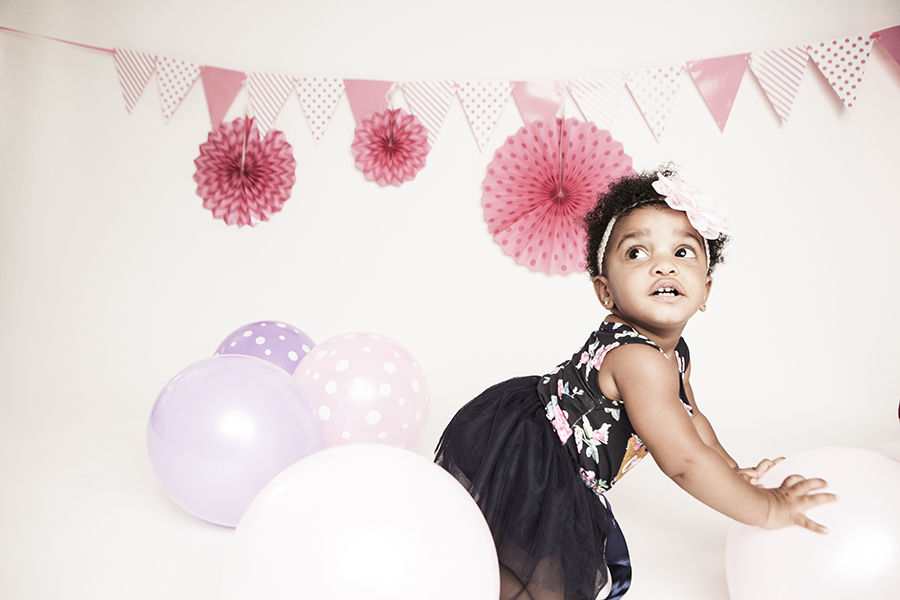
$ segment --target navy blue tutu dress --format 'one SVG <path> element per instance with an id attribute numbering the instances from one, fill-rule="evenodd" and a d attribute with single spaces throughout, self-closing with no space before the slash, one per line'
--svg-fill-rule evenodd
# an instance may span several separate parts
<path id="1" fill-rule="evenodd" d="M 444 430 L 436 450 L 435 461 L 460 481 L 479 505 L 493 534 L 501 567 L 502 600 L 594 600 L 611 577 L 613 583 L 608 598 L 620 599 L 630 586 L 631 568 L 626 543 L 603 494 L 648 452 L 632 427 L 623 403 L 608 399 L 599 391 L 598 374 L 605 354 L 623 344 L 640 343 L 660 348 L 626 324 L 604 322 L 572 357 L 545 375 L 516 378 L 493 386 L 461 408 Z M 679 371 L 683 374 L 689 362 L 688 348 L 682 339 L 676 349 Z M 688 413 L 692 410 L 681 385 L 681 398 Z"/>

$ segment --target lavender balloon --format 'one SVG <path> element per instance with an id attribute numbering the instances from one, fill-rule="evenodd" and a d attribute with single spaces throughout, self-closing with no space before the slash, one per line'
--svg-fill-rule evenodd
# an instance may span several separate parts
<path id="1" fill-rule="evenodd" d="M 271 321 L 259 321 L 240 328 L 231 333 L 218 347 L 215 355 L 237 354 L 257 357 L 280 367 L 291 375 L 300 361 L 315 344 L 309 336 L 299 329 L 283 322 Z"/>
<path id="2" fill-rule="evenodd" d="M 324 448 L 324 439 L 318 416 L 306 394 L 282 369 L 257 358 L 241 355 L 224 355 L 207 358 L 188 367 L 173 377 L 159 394 L 150 416 L 147 429 L 147 445 L 150 462 L 159 482 L 170 497 L 189 513 L 212 523 L 234 527 L 258 492 L 281 471 L 302 458 Z"/>

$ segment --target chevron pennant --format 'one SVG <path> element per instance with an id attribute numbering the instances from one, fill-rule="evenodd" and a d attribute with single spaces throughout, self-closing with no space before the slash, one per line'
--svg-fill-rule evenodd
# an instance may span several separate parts
<path id="1" fill-rule="evenodd" d="M 610 73 L 595 77 L 575 79 L 571 81 L 571 93 L 578 107 L 587 120 L 592 122 L 601 129 L 610 130 L 618 114 L 625 88 L 625 79 L 623 73 Z"/>
<path id="2" fill-rule="evenodd" d="M 406 82 L 401 86 L 411 112 L 420 120 L 427 130 L 429 145 L 433 147 L 448 113 L 450 105 L 456 92 L 456 83 L 449 80 L 444 81 L 422 81 Z"/>
<path id="3" fill-rule="evenodd" d="M 119 80 L 126 106 L 126 110 L 130 113 L 146 87 L 149 80 L 156 68 L 156 56 L 149 54 L 117 48 L 113 51 Z"/>
<path id="4" fill-rule="evenodd" d="M 254 110 L 255 119 L 261 135 L 264 136 L 268 130 L 274 123 L 277 116 L 294 89 L 296 81 L 294 77 L 286 75 L 269 73 L 250 73 L 248 78 L 250 102 Z"/>
<path id="5" fill-rule="evenodd" d="M 297 83 L 299 100 L 316 143 L 320 141 L 333 115 L 337 105 L 345 89 L 344 80 L 339 78 L 330 78 L 304 77 L 299 79 Z"/>
<path id="6" fill-rule="evenodd" d="M 164 120 L 168 122 L 190 89 L 194 82 L 199 76 L 201 71 L 200 66 L 191 62 L 165 57 L 157 57 L 157 76 L 161 103 Z"/>
<path id="7" fill-rule="evenodd" d="M 766 94 L 772 106 L 783 122 L 787 122 L 805 70 L 808 62 L 806 47 L 798 46 L 771 51 L 751 53 L 750 68 Z"/>

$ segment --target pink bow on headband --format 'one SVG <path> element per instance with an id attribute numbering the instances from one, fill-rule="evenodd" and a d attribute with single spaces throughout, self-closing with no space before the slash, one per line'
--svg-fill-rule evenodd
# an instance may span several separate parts
<path id="1" fill-rule="evenodd" d="M 706 240 L 716 240 L 720 234 L 729 234 L 723 212 L 719 209 L 718 202 L 713 198 L 703 193 L 688 183 L 678 180 L 671 180 L 658 173 L 658 180 L 652 184 L 655 191 L 662 195 L 670 208 L 686 212 L 689 222 Z"/>

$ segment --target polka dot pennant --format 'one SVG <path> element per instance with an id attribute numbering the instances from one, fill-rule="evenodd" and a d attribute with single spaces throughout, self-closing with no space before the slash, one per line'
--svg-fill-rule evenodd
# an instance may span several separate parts
<path id="1" fill-rule="evenodd" d="M 811 45 L 807 47 L 810 56 L 847 108 L 851 108 L 856 99 L 872 47 L 872 42 L 868 36 L 855 36 Z"/>
<path id="2" fill-rule="evenodd" d="M 809 60 L 806 48 L 797 46 L 777 50 L 751 53 L 750 68 L 782 122 L 787 122 L 804 73 Z"/>
<path id="3" fill-rule="evenodd" d="M 677 66 L 630 73 L 626 77 L 626 83 L 634 99 L 656 139 L 660 139 L 665 129 L 666 123 L 672 111 L 680 83 L 683 66 Z"/>
<path id="4" fill-rule="evenodd" d="M 182 60 L 165 57 L 157 57 L 157 74 L 162 111 L 165 122 L 170 119 L 200 74 L 200 65 Z"/>
<path id="5" fill-rule="evenodd" d="M 583 115 L 600 128 L 606 130 L 611 129 L 617 116 L 625 88 L 624 74 L 619 73 L 602 74 L 596 77 L 575 79 L 571 83 L 571 93 Z"/>
<path id="6" fill-rule="evenodd" d="M 345 89 L 344 80 L 339 78 L 305 77 L 298 79 L 298 97 L 314 139 L 317 144 L 321 139 L 332 117 L 338 103 Z"/>
<path id="7" fill-rule="evenodd" d="M 301 360 L 306 356 L 315 345 L 310 337 L 299 329 L 287 323 L 275 321 L 259 321 L 238 328 L 223 340 L 216 351 L 215 355 L 236 354 L 253 356 L 273 364 L 292 374 Z"/>
<path id="8" fill-rule="evenodd" d="M 422 369 L 410 353 L 396 342 L 380 335 L 364 332 L 353 332 L 337 336 L 317 346 L 300 362 L 292 377 L 307 394 L 317 411 L 325 434 L 326 447 L 359 442 L 378 443 L 409 448 L 419 439 L 424 428 L 429 408 L 428 386 Z"/>
<path id="9" fill-rule="evenodd" d="M 471 81 L 459 83 L 458 94 L 481 152 L 485 149 L 511 91 L 510 81 Z"/>

